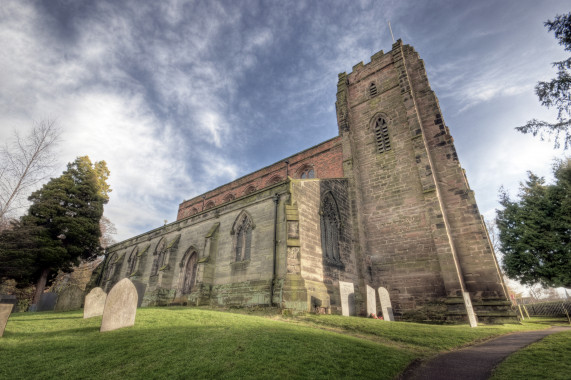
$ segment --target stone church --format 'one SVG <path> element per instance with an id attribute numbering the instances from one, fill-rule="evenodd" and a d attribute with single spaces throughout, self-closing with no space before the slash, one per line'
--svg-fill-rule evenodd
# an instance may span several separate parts
<path id="1" fill-rule="evenodd" d="M 350 284 L 352 295 L 348 315 L 366 315 L 367 286 L 388 289 L 396 319 L 437 308 L 442 319 L 465 319 L 471 303 L 479 319 L 509 316 L 509 303 L 486 229 L 456 152 L 450 132 L 443 119 L 436 96 L 429 85 L 423 62 L 413 48 L 398 40 L 387 53 L 381 51 L 372 56 L 370 63 L 354 65 L 352 73 L 339 73 L 336 106 L 339 132 L 338 136 L 182 203 L 179 207 L 177 221 L 109 247 L 99 284 L 107 291 L 122 278 L 129 278 L 137 285 L 142 306 L 165 305 L 253 306 L 270 305 L 295 312 L 343 313 L 340 286 Z"/>

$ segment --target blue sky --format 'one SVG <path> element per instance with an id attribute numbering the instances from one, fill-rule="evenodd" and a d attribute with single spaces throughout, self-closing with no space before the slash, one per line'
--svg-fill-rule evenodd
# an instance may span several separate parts
<path id="1" fill-rule="evenodd" d="M 61 174 L 66 163 L 83 154 L 95 160 L 106 160 L 111 171 L 110 184 L 113 189 L 105 213 L 117 226 L 119 241 L 175 220 L 178 203 L 337 135 L 335 100 L 337 76 L 380 50 L 389 51 L 393 42 L 386 22 L 390 20 L 395 37 L 414 47 L 424 60 L 431 84 L 439 99 L 445 123 L 450 127 L 460 159 L 484 216 L 493 218 L 501 184 L 514 194 L 529 169 L 550 179 L 552 159 L 564 153 L 552 149 L 552 143 L 516 133 L 513 128 L 532 118 L 554 119 L 554 113 L 541 107 L 533 91 L 535 83 L 555 76 L 551 63 L 567 56 L 542 22 L 569 11 L 569 1 L 306 1 L 37 1 L 3 0 L 0 12 L 0 139 L 6 141 L 14 130 L 24 133 L 38 120 L 55 119 L 64 132 L 59 150 Z"/>

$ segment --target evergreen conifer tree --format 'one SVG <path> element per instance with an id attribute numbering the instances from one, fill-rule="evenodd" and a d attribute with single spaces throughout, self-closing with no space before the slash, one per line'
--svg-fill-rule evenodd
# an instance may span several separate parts
<path id="1" fill-rule="evenodd" d="M 13 266 L 28 263 L 33 256 L 33 266 L 20 269 L 22 279 L 26 275 L 38 281 L 33 303 L 37 303 L 46 283 L 49 273 L 59 270 L 70 271 L 73 265 L 79 264 L 79 259 L 88 260 L 97 256 L 101 251 L 99 239 L 101 235 L 99 223 L 103 213 L 103 206 L 108 202 L 110 189 L 106 181 L 109 175 L 109 171 L 104 160 L 93 164 L 87 156 L 83 156 L 68 164 L 67 169 L 60 177 L 52 179 L 29 197 L 31 204 L 27 215 L 23 216 L 20 223 L 10 232 L 13 237 L 6 237 L 4 245 L 0 247 L 0 254 L 10 258 Z M 30 243 L 24 247 L 14 245 L 18 235 Z M 15 251 L 20 251 L 19 257 Z"/>

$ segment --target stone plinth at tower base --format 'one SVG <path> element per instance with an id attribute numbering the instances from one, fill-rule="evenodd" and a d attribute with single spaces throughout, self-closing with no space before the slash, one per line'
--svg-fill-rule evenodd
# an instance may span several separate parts
<path id="1" fill-rule="evenodd" d="M 136 313 L 138 297 L 137 290 L 133 284 L 129 279 L 125 278 L 117 283 L 110 291 L 105 302 L 100 332 L 109 331 L 125 327 L 134 326 Z"/>
<path id="2" fill-rule="evenodd" d="M 472 298 L 472 307 L 476 315 L 479 322 L 488 324 L 495 323 L 512 322 L 517 319 L 515 311 L 513 310 L 510 302 L 503 299 L 484 299 Z M 466 310 L 464 298 L 459 296 L 457 297 L 448 297 L 444 302 L 447 308 L 446 319 L 453 321 L 469 321 L 469 316 Z"/>

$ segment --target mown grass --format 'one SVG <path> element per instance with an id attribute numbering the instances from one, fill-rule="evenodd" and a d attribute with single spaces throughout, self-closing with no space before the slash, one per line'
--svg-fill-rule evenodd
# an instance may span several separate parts
<path id="1" fill-rule="evenodd" d="M 22 379 L 37 378 L 47 379 L 134 378 L 335 378 L 343 377 L 392 378 L 401 371 L 415 355 L 405 350 L 392 348 L 373 342 L 309 327 L 291 324 L 260 317 L 185 308 L 138 309 L 136 326 L 99 334 L 100 317 L 83 320 L 80 312 L 55 313 L 16 314 L 11 317 L 3 337 L 0 341 L 0 378 Z"/>
<path id="2" fill-rule="evenodd" d="M 311 315 L 292 318 L 264 317 L 192 308 L 145 308 L 137 310 L 136 326 L 99 334 L 101 317 L 83 320 L 81 312 L 53 313 L 18 313 L 11 316 L 0 344 L 0 378 L 20 379 L 165 378 L 361 378 L 390 379 L 403 371 L 412 360 L 507 332 L 539 328 L 541 324 L 482 327 L 472 329 L 467 326 L 441 326 L 383 321 L 353 317 Z"/>
<path id="3" fill-rule="evenodd" d="M 501 335 L 513 332 L 535 330 L 547 328 L 551 325 L 552 319 L 547 323 L 541 319 L 535 319 L 522 324 L 487 325 L 481 325 L 476 328 L 471 328 L 465 324 L 459 325 L 434 325 L 414 323 L 390 322 L 364 318 L 350 318 L 334 315 L 304 315 L 301 320 L 312 325 L 337 329 L 350 333 L 372 337 L 377 341 L 389 343 L 390 342 L 399 344 L 406 348 L 411 349 L 421 355 L 430 355 L 443 350 L 449 350 L 492 338 Z"/>
<path id="4" fill-rule="evenodd" d="M 533 379 L 540 379 L 567 380 L 571 378 L 571 331 L 567 331 L 548 336 L 542 340 L 512 354 L 495 369 L 491 378 L 492 380 Z"/>

